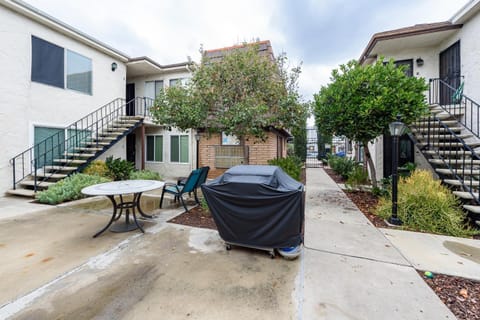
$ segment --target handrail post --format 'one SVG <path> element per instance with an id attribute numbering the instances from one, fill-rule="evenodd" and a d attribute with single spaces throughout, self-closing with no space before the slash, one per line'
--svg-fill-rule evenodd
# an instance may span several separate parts
<path id="1" fill-rule="evenodd" d="M 13 168 L 13 188 L 15 191 L 16 187 L 16 158 L 13 158 L 12 164 Z"/>

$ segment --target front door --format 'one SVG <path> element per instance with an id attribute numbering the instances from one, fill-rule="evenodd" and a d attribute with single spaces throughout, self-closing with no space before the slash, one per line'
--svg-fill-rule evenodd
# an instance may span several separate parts
<path id="1" fill-rule="evenodd" d="M 135 95 L 135 85 L 134 83 L 130 83 L 126 85 L 126 99 L 127 103 L 126 108 L 126 115 L 129 116 L 134 116 L 135 114 L 135 99 L 134 101 Z"/>
<path id="2" fill-rule="evenodd" d="M 440 53 L 439 60 L 440 63 L 439 70 L 440 79 L 445 82 L 449 85 L 454 88 L 454 90 L 443 87 L 445 86 L 440 86 L 440 105 L 448 105 L 452 103 L 452 97 L 453 91 L 459 87 L 461 82 L 461 72 L 460 49 L 460 40 L 448 48 Z"/>

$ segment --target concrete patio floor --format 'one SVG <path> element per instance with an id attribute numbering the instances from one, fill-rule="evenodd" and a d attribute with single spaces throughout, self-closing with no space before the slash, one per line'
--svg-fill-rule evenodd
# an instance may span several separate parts
<path id="1" fill-rule="evenodd" d="M 114 233 L 107 231 L 95 239 L 91 236 L 109 221 L 111 210 L 110 203 L 104 198 L 91 198 L 55 207 L 28 203 L 23 200 L 2 198 L 0 204 L 4 208 L 0 220 L 0 275 L 0 319 L 233 319 L 287 319 L 379 320 L 388 319 L 456 319 L 414 269 L 424 266 L 432 271 L 464 275 L 479 273 L 478 240 L 466 241 L 433 236 L 434 240 L 425 240 L 427 235 L 374 227 L 322 169 L 308 169 L 306 190 L 305 243 L 300 259 L 290 261 L 282 258 L 270 259 L 266 252 L 235 247 L 228 252 L 216 231 L 172 224 L 165 221 L 183 212 L 182 208 L 170 204 L 168 208 L 158 209 L 158 192 L 142 196 L 144 212 L 157 215 L 151 222 L 144 220 L 146 232 Z M 422 250 L 428 250 L 430 254 L 422 254 Z M 447 240 L 449 253 L 445 254 Z"/>
<path id="2" fill-rule="evenodd" d="M 110 203 L 101 199 L 95 198 L 81 201 L 77 204 L 50 208 L 0 220 L 0 252 L 2 281 L 0 285 L 0 318 L 27 319 L 245 319 L 295 319 L 296 309 L 294 294 L 300 261 L 289 261 L 279 258 L 271 260 L 265 252 L 235 248 L 228 252 L 216 231 L 170 224 L 165 221 L 182 212 L 182 208 L 157 209 L 147 208 L 146 212 L 158 215 L 152 222 L 144 220 L 146 232 L 113 233 L 108 231 L 94 239 L 92 235 L 107 223 L 111 212 Z M 158 206 L 158 198 L 153 198 L 153 202 Z"/>

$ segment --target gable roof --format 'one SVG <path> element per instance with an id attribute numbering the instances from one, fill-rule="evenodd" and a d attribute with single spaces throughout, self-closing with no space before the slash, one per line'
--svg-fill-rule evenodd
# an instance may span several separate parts
<path id="1" fill-rule="evenodd" d="M 376 58 L 376 54 L 373 49 L 381 42 L 387 42 L 385 41 L 417 36 L 424 45 L 438 43 L 452 33 L 463 26 L 462 24 L 454 24 L 450 21 L 445 21 L 443 22 L 420 24 L 412 26 L 376 33 L 372 37 L 361 55 L 359 59 L 360 64 L 363 64 L 367 59 Z"/>

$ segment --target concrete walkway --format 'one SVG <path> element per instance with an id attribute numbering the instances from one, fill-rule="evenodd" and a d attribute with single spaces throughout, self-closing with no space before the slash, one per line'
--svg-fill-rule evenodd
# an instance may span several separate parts
<path id="1" fill-rule="evenodd" d="M 407 259 L 384 235 L 381 231 L 374 227 L 345 195 L 333 180 L 321 169 L 308 169 L 307 176 L 305 243 L 303 267 L 304 271 L 303 300 L 301 319 L 372 319 L 455 319 L 455 317 L 423 280 Z"/>
<path id="2" fill-rule="evenodd" d="M 305 246 L 301 257 L 293 262 L 278 257 L 272 261 L 265 252 L 239 248 L 228 251 L 216 231 L 170 224 L 165 222 L 183 211 L 179 207 L 158 210 L 158 195 L 146 195 L 143 207 L 147 213 L 158 215 L 153 221 L 145 221 L 146 232 L 112 233 L 107 231 L 95 240 L 90 236 L 108 221 L 111 209 L 108 200 L 96 198 L 55 207 L 33 204 L 14 198 L 1 198 L 2 214 L 0 218 L 0 273 L 3 279 L 0 283 L 0 319 L 217 319 L 306 320 L 329 319 L 341 320 L 410 319 L 456 319 L 453 315 L 425 283 L 414 267 L 442 273 L 479 274 L 475 240 L 444 239 L 434 236 L 387 229 L 376 229 L 322 169 L 307 169 Z M 421 254 L 426 249 L 431 254 Z"/>

